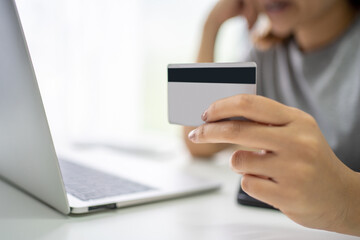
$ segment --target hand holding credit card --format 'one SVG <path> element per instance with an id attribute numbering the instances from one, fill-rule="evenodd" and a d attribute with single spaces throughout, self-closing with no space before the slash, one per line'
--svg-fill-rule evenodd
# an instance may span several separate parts
<path id="1" fill-rule="evenodd" d="M 242 63 L 205 63 L 183 64 L 168 64 L 168 118 L 170 123 L 188 126 L 198 126 L 204 123 L 201 118 L 202 113 L 214 102 L 220 99 L 240 94 L 256 94 L 256 63 L 252 62 L 246 62 Z"/>

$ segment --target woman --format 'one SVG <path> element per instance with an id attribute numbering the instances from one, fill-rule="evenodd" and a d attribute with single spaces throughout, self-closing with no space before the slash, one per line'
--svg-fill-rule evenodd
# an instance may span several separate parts
<path id="1" fill-rule="evenodd" d="M 360 236 L 360 139 L 360 32 L 359 1 L 340 0 L 220 0 L 210 13 L 204 27 L 198 62 L 213 62 L 215 42 L 218 30 L 227 19 L 240 15 L 245 16 L 251 29 L 260 13 L 265 13 L 270 21 L 270 29 L 268 34 L 259 38 L 255 43 L 258 49 L 253 49 L 247 61 L 256 61 L 258 68 L 258 96 L 246 95 L 239 95 L 220 100 L 212 104 L 201 116 L 205 124 L 193 130 L 185 126 L 186 141 L 190 152 L 195 156 L 210 156 L 232 144 L 259 149 L 256 153 L 239 150 L 232 155 L 231 164 L 234 171 L 243 175 L 241 185 L 248 194 L 279 209 L 291 219 L 304 226 Z M 220 119 L 242 116 L 253 121 L 219 121 Z"/>

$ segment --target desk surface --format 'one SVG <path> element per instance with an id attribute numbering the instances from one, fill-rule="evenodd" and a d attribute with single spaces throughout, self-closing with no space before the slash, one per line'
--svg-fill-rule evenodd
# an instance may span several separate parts
<path id="1" fill-rule="evenodd" d="M 294 240 L 301 239 L 324 239 L 328 240 L 337 239 L 360 239 L 355 237 L 305 228 L 293 222 L 280 212 L 272 210 L 241 206 L 234 201 L 239 182 L 239 176 L 233 173 L 228 167 L 227 161 L 229 154 L 224 152 L 211 161 L 194 161 L 187 155 L 183 153 L 165 160 L 160 164 L 171 164 L 197 175 L 218 180 L 224 185 L 220 190 L 204 194 L 188 197 L 109 211 L 101 212 L 80 216 L 65 216 L 38 201 L 30 196 L 0 180 L 0 239 L 77 239 L 173 239 L 235 239 L 239 240 L 246 239 L 290 239 Z"/>

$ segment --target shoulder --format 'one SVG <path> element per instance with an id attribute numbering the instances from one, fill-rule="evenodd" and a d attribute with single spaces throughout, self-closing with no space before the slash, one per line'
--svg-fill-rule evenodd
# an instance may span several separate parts
<path id="1" fill-rule="evenodd" d="M 285 57 L 286 59 L 288 48 L 288 43 L 286 42 L 284 43 L 280 43 L 275 45 L 268 49 L 264 50 L 265 49 L 260 49 L 253 47 L 250 51 L 248 58 L 249 61 L 253 61 L 257 63 L 258 67 L 262 67 L 266 64 L 267 65 L 272 65 L 276 64 L 279 60 L 279 58 Z"/>

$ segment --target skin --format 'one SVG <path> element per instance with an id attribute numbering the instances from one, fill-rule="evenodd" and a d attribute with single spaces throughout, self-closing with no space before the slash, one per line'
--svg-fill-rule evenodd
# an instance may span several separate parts
<path id="1" fill-rule="evenodd" d="M 205 124 L 195 129 L 184 127 L 184 134 L 188 148 L 194 156 L 209 156 L 231 145 L 242 146 L 259 149 L 257 152 L 239 150 L 235 151 L 231 158 L 230 165 L 235 172 L 243 175 L 241 184 L 243 189 L 250 195 L 279 209 L 291 219 L 304 226 L 360 236 L 360 207 L 358 203 L 360 196 L 360 173 L 354 172 L 342 163 L 333 152 L 320 130 L 314 118 L 301 110 L 287 106 L 265 97 L 252 95 L 238 95 L 216 101 L 201 116 Z M 312 52 L 329 44 L 342 34 L 352 22 L 356 13 L 345 0 L 287 0 L 292 3 L 286 10 L 278 14 L 269 14 L 273 34 L 283 37 L 292 34 L 303 52 Z M 232 17 L 240 15 L 247 17 L 250 29 L 256 20 L 258 13 L 264 11 L 267 0 L 220 0 L 209 15 L 204 27 L 203 36 L 198 58 L 199 62 L 212 62 L 217 33 L 222 23 Z M 223 119 L 241 116 L 253 121 L 218 121 Z"/>
<path id="2" fill-rule="evenodd" d="M 227 20 L 236 16 L 245 16 L 248 22 L 249 30 L 255 23 L 257 18 L 258 12 L 253 0 L 246 0 L 242 1 L 236 0 L 222 0 L 217 3 L 209 15 L 205 24 L 202 36 L 202 38 L 198 55 L 197 62 L 214 62 L 214 52 L 216 39 L 218 31 L 221 25 Z M 187 137 L 191 130 L 195 129 L 191 127 L 183 127 L 183 134 L 185 142 L 192 156 L 197 157 L 203 157 L 201 158 L 209 157 L 218 152 L 230 146 L 229 144 L 193 144 Z"/>

